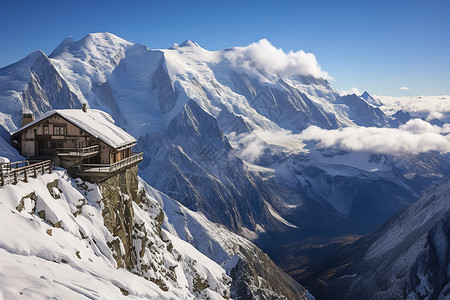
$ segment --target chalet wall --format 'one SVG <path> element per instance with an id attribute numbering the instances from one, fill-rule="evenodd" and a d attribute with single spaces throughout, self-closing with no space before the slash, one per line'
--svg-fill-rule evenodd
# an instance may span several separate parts
<path id="1" fill-rule="evenodd" d="M 76 148 L 87 147 L 91 145 L 98 144 L 99 141 L 92 136 L 71 123 L 67 121 L 58 115 L 55 114 L 50 117 L 43 120 L 28 128 L 22 132 L 19 149 L 23 156 L 36 156 L 40 154 L 35 152 L 37 139 L 38 139 L 45 143 L 47 148 L 51 148 L 51 142 L 59 141 L 60 147 L 67 148 Z"/>
<path id="2" fill-rule="evenodd" d="M 131 147 L 118 151 L 115 151 L 115 149 L 111 149 L 110 158 L 110 162 L 113 163 L 117 162 L 131 156 L 132 155 L 132 151 Z"/>
<path id="3" fill-rule="evenodd" d="M 113 148 L 104 143 L 100 141 L 100 158 L 101 164 L 109 164 L 111 163 L 110 156 L 110 152 L 114 150 Z"/>

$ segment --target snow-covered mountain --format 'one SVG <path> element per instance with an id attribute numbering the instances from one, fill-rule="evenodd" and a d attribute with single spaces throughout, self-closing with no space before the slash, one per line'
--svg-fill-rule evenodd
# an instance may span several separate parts
<path id="1" fill-rule="evenodd" d="M 340 96 L 333 88 L 312 54 L 301 51 L 286 53 L 263 40 L 248 46 L 209 52 L 190 40 L 166 49 L 152 50 L 145 46 L 131 43 L 109 33 L 94 33 L 78 41 L 66 39 L 48 56 L 39 51 L 16 63 L 0 69 L 0 123 L 11 132 L 20 127 L 22 109 L 29 109 L 39 116 L 51 108 L 78 107 L 83 103 L 110 113 L 119 125 L 139 138 L 139 146 L 144 152 L 144 161 L 140 166 L 140 174 L 146 182 L 192 210 L 203 213 L 209 220 L 220 223 L 235 232 L 253 240 L 263 247 L 274 246 L 311 235 L 333 236 L 342 233 L 366 233 L 400 209 L 409 205 L 427 187 L 450 174 L 450 166 L 441 151 L 428 152 L 373 153 L 368 146 L 357 149 L 318 145 L 314 140 L 328 132 L 347 134 L 349 128 L 363 134 L 381 129 L 396 129 L 402 122 L 385 114 L 368 94 Z M 305 138 L 305 130 L 324 130 Z M 318 225 L 317 219 L 330 220 Z"/>
<path id="2" fill-rule="evenodd" d="M 450 232 L 450 204 L 449 200 L 450 181 L 447 180 L 438 186 L 432 188 L 421 196 L 419 200 L 413 204 L 407 209 L 397 214 L 384 223 L 374 232 L 353 243 L 339 248 L 326 259 L 314 265 L 308 267 L 309 274 L 306 279 L 319 299 L 449 299 L 449 294 Z"/>
<path id="3" fill-rule="evenodd" d="M 141 179 L 137 180 L 136 169 L 125 175 L 118 175 L 99 184 L 93 184 L 77 179 L 72 179 L 64 169 L 59 169 L 50 174 L 40 175 L 25 182 L 19 181 L 18 185 L 7 185 L 0 188 L 1 242 L 0 295 L 6 299 L 18 299 L 26 296 L 35 299 L 47 299 L 53 297 L 107 299 L 133 298 L 138 299 L 315 299 L 305 289 L 277 267 L 269 257 L 251 242 L 206 219 L 203 215 L 193 212 L 150 186 Z M 0 149 L 5 157 L 0 157 L 1 161 L 22 159 L 15 150 L 0 137 Z"/>

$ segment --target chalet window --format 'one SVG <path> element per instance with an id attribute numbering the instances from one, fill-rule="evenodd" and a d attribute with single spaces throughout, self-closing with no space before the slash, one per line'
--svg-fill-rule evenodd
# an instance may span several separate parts
<path id="1" fill-rule="evenodd" d="M 44 135 L 48 135 L 49 133 L 49 128 L 48 124 L 44 124 L 46 125 L 43 125 L 43 133 Z"/>
<path id="2" fill-rule="evenodd" d="M 56 135 L 66 135 L 66 127 L 62 125 L 54 125 L 53 128 L 53 134 Z"/>

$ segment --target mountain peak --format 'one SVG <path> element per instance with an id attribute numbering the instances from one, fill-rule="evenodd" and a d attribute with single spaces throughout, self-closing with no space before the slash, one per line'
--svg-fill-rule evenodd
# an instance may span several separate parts
<path id="1" fill-rule="evenodd" d="M 368 97 L 372 97 L 371 96 L 367 91 L 364 91 L 363 95 L 362 93 L 360 97 L 364 98 L 366 101 Z"/>
<path id="2" fill-rule="evenodd" d="M 359 96 L 368 102 L 368 103 L 373 105 L 376 106 L 380 106 L 383 104 L 379 101 L 381 100 L 376 99 L 370 95 L 367 91 L 363 91 L 365 92 Z"/>
<path id="3" fill-rule="evenodd" d="M 88 47 L 91 45 L 119 45 L 123 46 L 128 45 L 132 45 L 132 43 L 125 40 L 111 33 L 105 32 L 103 33 L 90 33 L 88 34 L 80 40 L 76 42 L 75 43 L 87 46 Z"/>
<path id="4" fill-rule="evenodd" d="M 112 33 L 106 32 L 99 32 L 97 33 L 90 33 L 86 35 L 83 39 L 102 40 L 112 40 L 117 42 L 128 43 L 130 43 L 129 42 L 123 39 Z"/>
<path id="5" fill-rule="evenodd" d="M 89 51 L 103 51 L 106 49 L 115 49 L 127 47 L 133 45 L 133 43 L 127 41 L 111 33 L 106 32 L 102 33 L 90 33 L 81 39 L 76 41 L 75 42 L 71 36 L 63 40 L 60 45 L 57 46 L 50 56 L 52 59 L 63 53 L 67 51 L 70 52 L 76 52 L 83 48 Z"/>
<path id="6" fill-rule="evenodd" d="M 202 49 L 202 48 L 197 42 L 190 40 L 186 40 L 180 44 L 176 43 L 172 45 L 169 49 L 176 49 L 184 47 L 189 48 L 197 48 Z"/>
<path id="7" fill-rule="evenodd" d="M 37 57 L 46 56 L 44 52 L 42 50 L 38 49 L 39 50 L 36 50 L 27 56 L 28 57 Z"/>
<path id="8" fill-rule="evenodd" d="M 41 50 L 40 49 L 31 53 L 26 57 L 18 62 L 14 63 L 9 66 L 12 66 L 18 64 L 25 63 L 28 65 L 32 65 L 38 59 L 47 59 L 47 57 L 45 53 Z"/>
<path id="9" fill-rule="evenodd" d="M 192 46 L 196 47 L 200 47 L 197 42 L 190 40 L 185 40 L 184 42 L 180 44 L 180 47 L 185 47 L 187 46 L 192 47 Z"/>

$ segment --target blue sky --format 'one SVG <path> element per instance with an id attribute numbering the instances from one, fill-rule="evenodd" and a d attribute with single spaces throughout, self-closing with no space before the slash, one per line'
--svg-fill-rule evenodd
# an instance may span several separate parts
<path id="1" fill-rule="evenodd" d="M 188 39 L 197 41 L 204 49 L 215 50 L 237 46 L 244 46 L 266 37 L 273 45 L 286 51 L 302 49 L 315 54 L 323 70 L 327 71 L 335 80 L 332 84 L 339 91 L 356 87 L 361 91 L 366 90 L 373 94 L 398 96 L 417 95 L 450 95 L 450 1 L 395 1 L 235 1 L 83 1 L 3 1 L 0 17 L 0 68 L 21 59 L 38 48 L 49 54 L 67 35 L 79 39 L 91 32 L 111 32 L 127 40 L 146 45 L 152 48 L 165 48 Z M 410 90 L 399 90 L 406 86 Z"/>

